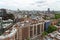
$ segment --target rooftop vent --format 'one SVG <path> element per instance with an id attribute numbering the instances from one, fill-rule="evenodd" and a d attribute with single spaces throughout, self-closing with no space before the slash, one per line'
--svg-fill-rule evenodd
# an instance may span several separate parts
<path id="1" fill-rule="evenodd" d="M 30 21 L 25 21 L 28 23 Z"/>
<path id="2" fill-rule="evenodd" d="M 21 26 L 24 26 L 24 24 L 21 24 Z"/>

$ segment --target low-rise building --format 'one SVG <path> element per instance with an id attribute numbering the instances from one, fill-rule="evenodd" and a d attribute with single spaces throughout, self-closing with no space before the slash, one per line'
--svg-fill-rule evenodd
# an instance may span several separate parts
<path id="1" fill-rule="evenodd" d="M 1 35 L 0 36 L 0 40 L 15 40 L 17 38 L 16 35 L 18 29 L 17 29 L 16 25 L 13 25 L 12 27 L 7 30 Z"/>
<path id="2" fill-rule="evenodd" d="M 51 23 L 52 25 L 56 25 L 58 22 L 58 20 L 56 19 L 52 20 Z"/>
<path id="3" fill-rule="evenodd" d="M 52 40 L 60 40 L 60 32 L 56 31 L 54 32 L 47 35 L 49 36 L 46 36 L 46 39 L 49 40 L 47 39 Z"/>

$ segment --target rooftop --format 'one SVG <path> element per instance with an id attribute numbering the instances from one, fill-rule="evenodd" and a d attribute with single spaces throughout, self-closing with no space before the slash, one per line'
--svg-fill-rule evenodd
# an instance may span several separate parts
<path id="1" fill-rule="evenodd" d="M 14 34 L 18 31 L 17 30 L 14 26 L 15 26 L 14 24 L 13 27 L 10 29 L 4 32 L 5 33 L 0 36 L 0 40 L 4 39 L 9 37 L 10 38 L 14 35 L 16 35 Z"/>
<path id="2" fill-rule="evenodd" d="M 23 21 L 21 18 L 20 22 L 16 23 L 21 27 L 25 27 L 26 26 L 38 24 L 42 24 L 44 21 L 41 17 L 41 21 L 40 19 L 36 19 L 28 18 L 23 18 Z"/>
<path id="3" fill-rule="evenodd" d="M 47 37 L 59 39 L 60 40 L 60 32 L 56 31 L 47 35 L 49 36 Z"/>

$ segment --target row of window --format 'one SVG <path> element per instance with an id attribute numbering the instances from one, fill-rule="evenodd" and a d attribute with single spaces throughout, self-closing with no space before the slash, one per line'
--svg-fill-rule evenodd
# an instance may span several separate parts
<path id="1" fill-rule="evenodd" d="M 38 35 L 45 30 L 42 28 L 44 28 L 43 24 L 40 24 L 41 25 L 37 25 L 37 28 L 35 24 L 35 26 L 31 26 L 30 29 L 30 38 L 34 37 L 33 36 L 34 33 L 34 36 Z"/>

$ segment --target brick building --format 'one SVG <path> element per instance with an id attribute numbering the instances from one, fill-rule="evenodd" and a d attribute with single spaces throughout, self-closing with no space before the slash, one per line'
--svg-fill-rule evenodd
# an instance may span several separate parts
<path id="1" fill-rule="evenodd" d="M 18 33 L 18 39 L 20 40 L 24 40 L 28 39 L 35 40 L 40 39 L 40 37 L 42 33 L 44 30 L 44 20 L 40 19 L 42 20 L 37 19 L 25 18 L 24 21 L 18 22 L 17 25 L 19 26 Z"/>
<path id="2" fill-rule="evenodd" d="M 38 19 L 25 18 L 24 17 L 23 21 L 19 20 L 21 21 L 17 23 L 7 30 L 0 36 L 0 40 L 27 40 L 25 39 L 35 40 L 39 39 L 40 40 L 40 38 L 43 31 L 44 33 L 44 20 L 42 19 L 36 18 Z"/>

